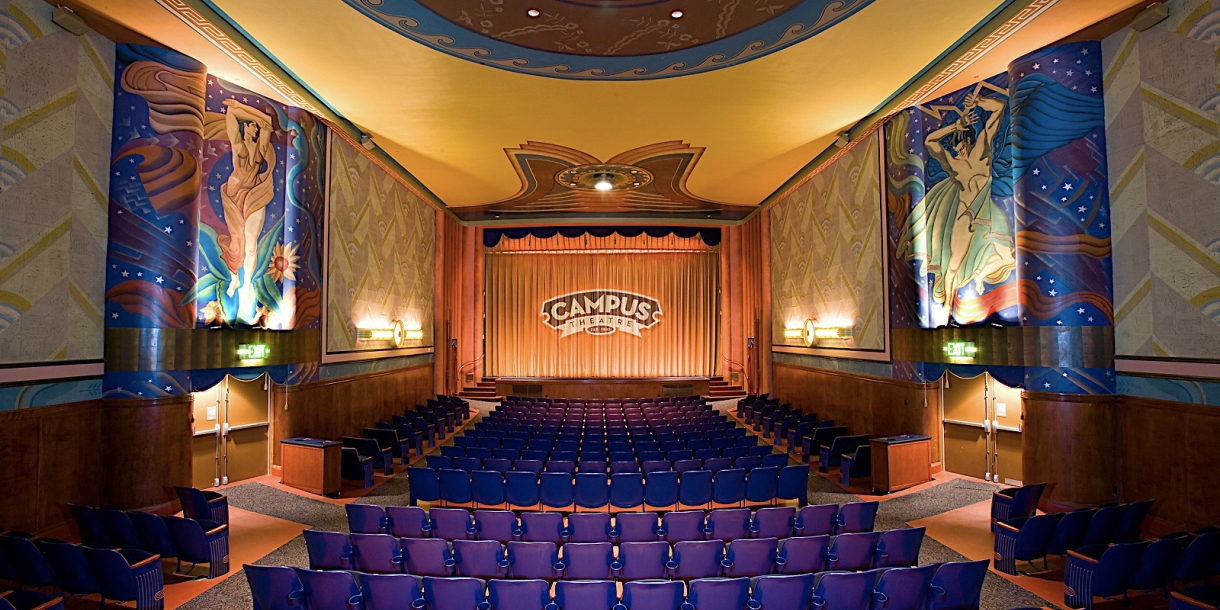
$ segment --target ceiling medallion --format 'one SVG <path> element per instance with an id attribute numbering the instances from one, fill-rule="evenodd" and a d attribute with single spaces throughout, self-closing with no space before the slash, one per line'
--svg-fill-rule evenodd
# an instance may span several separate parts
<path id="1" fill-rule="evenodd" d="M 633 165 L 611 164 L 586 164 L 570 168 L 556 175 L 555 180 L 559 185 L 576 190 L 602 192 L 612 192 L 631 191 L 650 184 L 653 180 L 652 174 L 644 169 Z"/>

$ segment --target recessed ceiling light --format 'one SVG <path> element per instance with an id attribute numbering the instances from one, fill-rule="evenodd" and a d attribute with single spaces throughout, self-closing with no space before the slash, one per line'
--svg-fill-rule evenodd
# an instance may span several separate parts
<path id="1" fill-rule="evenodd" d="M 612 183 L 608 180 L 603 178 L 594 184 L 594 188 L 599 191 L 604 192 L 610 191 L 614 188 Z"/>
<path id="2" fill-rule="evenodd" d="M 684 12 L 680 10 L 675 10 L 671 12 L 671 17 L 675 19 L 679 19 L 683 17 L 684 16 Z"/>
<path id="3" fill-rule="evenodd" d="M 536 18 L 540 16 L 541 12 L 537 9 L 531 9 L 527 10 L 527 15 L 532 18 Z"/>

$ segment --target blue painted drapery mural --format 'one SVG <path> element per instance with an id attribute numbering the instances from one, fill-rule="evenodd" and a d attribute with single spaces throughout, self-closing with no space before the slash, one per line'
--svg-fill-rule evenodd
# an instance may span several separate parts
<path id="1" fill-rule="evenodd" d="M 319 221 L 322 214 L 327 128 L 311 115 L 210 77 L 201 63 L 173 51 L 134 45 L 118 45 L 110 204 L 111 236 L 107 262 L 106 329 L 143 329 L 141 348 L 154 353 L 163 348 L 157 331 L 217 328 L 296 330 L 319 328 L 321 307 Z M 149 396 L 188 393 L 193 387 L 190 369 L 149 372 L 108 370 L 104 384 L 107 396 Z M 316 375 L 317 363 L 272 367 L 285 380 Z"/>
<path id="2" fill-rule="evenodd" d="M 1093 41 L 1048 47 L 1012 62 L 1008 72 L 899 113 L 886 127 L 891 303 L 892 326 L 905 329 L 975 325 L 1080 327 L 1113 325 L 1113 312 L 1100 43 Z M 1114 393 L 1114 370 L 1044 366 L 986 367 L 1004 383 L 1041 392 Z M 946 369 L 962 365 L 894 361 L 895 377 L 935 380 Z M 978 374 L 973 367 L 962 367 L 962 373 Z"/>

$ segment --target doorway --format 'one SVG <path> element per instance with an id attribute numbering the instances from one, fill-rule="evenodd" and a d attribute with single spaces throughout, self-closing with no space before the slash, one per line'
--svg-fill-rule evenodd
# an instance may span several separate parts
<path id="1" fill-rule="evenodd" d="M 1023 405 L 1020 390 L 1006 386 L 987 373 L 970 378 L 962 378 L 948 371 L 941 380 L 942 400 L 943 465 L 947 471 L 1007 485 L 1020 485 L 1022 480 L 1022 453 Z"/>
<path id="2" fill-rule="evenodd" d="M 248 382 L 229 375 L 210 389 L 193 393 L 192 479 L 194 487 L 205 488 L 232 483 L 268 474 L 269 470 L 270 400 L 270 378 L 265 374 Z"/>

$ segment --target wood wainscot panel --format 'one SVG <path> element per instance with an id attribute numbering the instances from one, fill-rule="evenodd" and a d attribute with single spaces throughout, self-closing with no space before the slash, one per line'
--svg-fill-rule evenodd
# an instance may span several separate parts
<path id="1" fill-rule="evenodd" d="M 1220 407 L 1159 400 L 1124 395 L 1120 397 L 1121 414 L 1118 426 L 1118 448 L 1121 455 L 1120 480 L 1123 502 L 1157 499 L 1150 516 L 1176 529 L 1190 529 L 1220 523 L 1220 488 L 1215 485 L 1215 472 L 1220 459 Z"/>
<path id="2" fill-rule="evenodd" d="M 709 394 L 709 380 L 705 378 L 605 379 L 500 378 L 496 380 L 496 394 L 500 396 L 514 395 L 540 397 L 591 399 L 620 398 L 653 398 L 663 396 L 699 396 Z"/>
<path id="3" fill-rule="evenodd" d="M 102 451 L 102 483 L 101 506 L 126 509 L 156 506 L 176 501 L 173 485 L 189 486 L 192 482 L 191 435 L 190 421 L 192 397 L 188 395 L 153 399 L 103 399 L 100 410 L 100 444 Z"/>
<path id="4" fill-rule="evenodd" d="M 95 407 L 94 403 L 90 402 L 34 409 L 22 409 L 0 413 L 0 461 L 4 466 L 0 470 L 0 491 L 0 527 L 33 532 L 39 531 L 39 516 L 43 511 L 39 504 L 43 481 L 40 476 L 40 460 L 44 453 L 42 449 L 41 420 L 49 410 L 68 411 L 87 411 Z M 65 478 L 72 476 L 72 471 L 63 473 Z"/>
<path id="5" fill-rule="evenodd" d="M 772 362 L 773 382 L 772 395 L 806 412 L 816 412 L 820 419 L 834 419 L 837 425 L 847 425 L 851 434 L 868 434 L 873 437 L 892 436 L 911 433 L 927 435 L 932 438 L 931 459 L 936 460 L 940 454 L 939 411 L 939 395 L 934 384 L 925 384 L 815 368 L 780 362 Z"/>
<path id="6" fill-rule="evenodd" d="M 1042 506 L 1052 510 L 1065 510 L 1082 506 L 1093 506 L 1119 500 L 1115 493 L 1118 473 L 1116 435 L 1119 418 L 1118 397 L 1110 395 L 1083 395 L 1022 392 L 1025 414 L 1025 430 L 1023 434 L 1023 478 L 1026 483 L 1048 482 L 1047 490 L 1042 497 Z"/>
<path id="7" fill-rule="evenodd" d="M 361 374 L 288 386 L 272 386 L 272 435 L 273 465 L 281 465 L 281 441 L 286 438 L 305 437 L 338 440 L 343 436 L 362 436 L 364 427 L 374 427 L 377 421 L 390 421 L 392 416 L 434 397 L 434 363 L 425 363 L 405 368 Z"/>
<path id="8" fill-rule="evenodd" d="M 39 461 L 37 489 L 38 504 L 37 527 L 34 531 L 45 531 L 68 520 L 67 503 L 99 506 L 101 499 L 101 488 L 99 484 L 105 468 L 117 467 L 115 463 L 105 464 L 101 458 L 101 401 L 90 401 L 72 405 L 38 408 L 30 411 L 46 411 L 39 414 Z"/>

